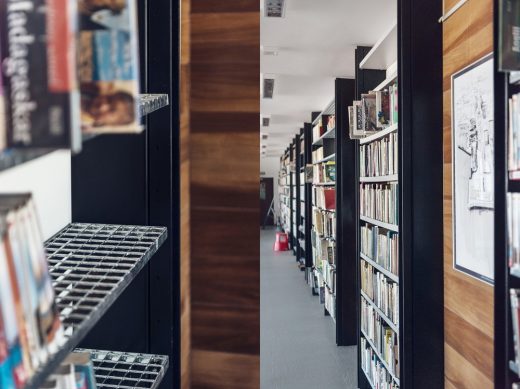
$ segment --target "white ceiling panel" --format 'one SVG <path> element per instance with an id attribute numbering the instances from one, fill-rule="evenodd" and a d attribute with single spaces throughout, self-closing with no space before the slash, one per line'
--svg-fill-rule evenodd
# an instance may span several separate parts
<path id="1" fill-rule="evenodd" d="M 268 74 L 275 77 L 274 95 L 272 99 L 261 99 L 261 115 L 271 116 L 270 127 L 262 127 L 261 131 L 269 133 L 267 152 L 271 155 L 286 148 L 290 141 L 306 121 L 310 121 L 311 111 L 320 111 L 332 100 L 334 92 L 334 78 L 339 77 L 354 78 L 354 47 L 360 45 L 372 46 L 395 23 L 397 7 L 395 0 L 286 0 L 285 16 L 281 18 L 267 18 L 261 15 L 261 45 L 267 49 L 276 51 L 278 55 L 261 55 L 261 74 Z M 263 9 L 263 0 L 259 2 Z"/>

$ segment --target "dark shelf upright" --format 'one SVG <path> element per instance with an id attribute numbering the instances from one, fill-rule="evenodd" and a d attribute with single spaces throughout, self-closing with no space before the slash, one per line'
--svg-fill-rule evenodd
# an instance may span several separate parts
<path id="1" fill-rule="evenodd" d="M 335 79 L 335 91 L 336 143 L 335 148 L 336 158 L 336 234 L 337 282 L 336 299 L 336 342 L 338 346 L 356 345 L 358 341 L 357 318 L 357 306 L 359 297 L 356 277 L 358 258 L 357 236 L 359 232 L 358 223 L 358 205 L 357 201 L 358 193 L 358 166 L 356 156 L 356 151 L 358 147 L 357 141 L 350 139 L 348 134 L 349 122 L 347 107 L 355 100 L 355 79 Z"/>
<path id="2" fill-rule="evenodd" d="M 294 239 L 295 249 L 294 253 L 296 257 L 296 261 L 299 262 L 301 257 L 302 249 L 300 246 L 300 233 L 299 229 L 301 213 L 300 200 L 300 168 L 301 164 L 300 153 L 300 136 L 301 135 L 297 134 L 294 139 L 294 148 L 295 156 L 294 167 L 295 171 L 294 175 L 294 184 L 295 190 L 294 203 L 295 221 L 293 221 L 293 230 L 295 227 L 294 235 Z"/>
<path id="3" fill-rule="evenodd" d="M 514 333 L 512 324 L 510 296 L 509 292 L 510 288 L 520 289 L 520 278 L 511 275 L 507 257 L 508 250 L 507 213 L 507 193 L 520 193 L 520 182 L 509 180 L 507 162 L 507 139 L 509 115 L 508 100 L 514 94 L 520 92 L 520 88 L 516 85 L 509 85 L 509 74 L 498 71 L 498 56 L 495 49 L 494 64 L 494 123 L 495 127 L 494 138 L 495 166 L 495 198 L 494 221 L 495 225 L 494 234 L 495 275 L 494 286 L 494 381 L 496 389 L 511 388 L 513 383 L 520 381 L 518 373 L 513 371 L 510 362 L 515 362 L 514 339 Z M 494 0 L 494 47 L 498 47 L 499 41 L 499 0 Z"/>
<path id="4" fill-rule="evenodd" d="M 400 299 L 400 342 L 401 388 L 408 389 L 417 388 L 436 389 L 444 386 L 444 294 L 443 271 L 444 243 L 443 234 L 443 107 L 442 25 L 431 15 L 441 15 L 443 11 L 441 1 L 398 0 L 398 78 L 399 118 L 398 122 L 399 174 L 400 205 L 399 209 L 400 259 L 399 267 Z"/>
<path id="5" fill-rule="evenodd" d="M 310 274 L 309 272 L 312 267 L 312 241 L 311 237 L 312 221 L 312 183 L 305 181 L 304 189 L 305 191 L 305 239 L 305 257 L 306 277 L 307 281 Z M 304 133 L 304 144 L 305 148 L 304 155 L 305 167 L 312 164 L 312 127 L 311 123 L 305 123 L 303 131 Z"/>

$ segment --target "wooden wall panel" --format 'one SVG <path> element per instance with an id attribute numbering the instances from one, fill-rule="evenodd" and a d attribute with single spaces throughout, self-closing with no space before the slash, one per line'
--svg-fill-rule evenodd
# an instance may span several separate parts
<path id="1" fill-rule="evenodd" d="M 181 256 L 180 260 L 181 296 L 181 358 L 180 363 L 181 389 L 189 389 L 191 384 L 190 378 L 191 366 L 191 323 L 190 310 L 191 306 L 190 297 L 191 293 L 190 286 L 190 276 L 191 272 L 190 263 L 190 166 L 190 88 L 191 83 L 190 76 L 190 16 L 191 12 L 190 5 L 191 0 L 181 0 L 180 4 L 181 10 L 181 52 L 180 75 L 180 185 L 181 192 L 180 197 L 181 204 L 180 211 L 180 248 Z"/>
<path id="2" fill-rule="evenodd" d="M 182 389 L 259 388 L 259 276 L 259 199 L 258 195 L 259 147 L 259 121 L 260 27 L 259 2 L 254 0 L 238 0 L 231 2 L 212 0 L 182 0 L 190 10 L 183 9 L 183 25 L 187 29 L 182 35 L 188 61 L 183 66 L 183 73 L 188 81 L 187 112 L 182 110 L 188 123 L 180 129 L 186 136 L 188 147 L 185 166 L 189 169 L 189 180 L 182 179 L 189 189 L 189 247 L 185 247 L 185 264 L 190 269 L 181 273 L 189 279 L 189 316 L 189 350 L 190 366 Z"/>
<path id="3" fill-rule="evenodd" d="M 493 50 L 492 14 L 493 6 L 492 0 L 470 0 L 443 24 L 443 91 L 444 97 L 443 114 L 444 154 L 444 251 L 445 357 L 445 387 L 452 389 L 488 389 L 493 387 L 493 287 L 463 274 L 453 269 L 452 258 L 452 243 L 451 130 L 451 75 Z M 451 0 L 445 2 L 445 11 L 449 10 L 457 1 Z"/>

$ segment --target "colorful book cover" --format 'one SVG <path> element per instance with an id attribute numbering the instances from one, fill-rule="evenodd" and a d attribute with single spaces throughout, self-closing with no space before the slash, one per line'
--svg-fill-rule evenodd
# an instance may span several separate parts
<path id="1" fill-rule="evenodd" d="M 362 108 L 363 130 L 367 133 L 371 133 L 378 130 L 377 127 L 377 118 L 376 99 L 376 95 L 372 93 L 368 94 L 361 94 Z"/>
<path id="2" fill-rule="evenodd" d="M 76 374 L 81 374 L 85 381 L 85 389 L 96 389 L 96 383 L 93 366 L 89 352 L 79 351 L 75 351 L 68 356 L 64 362 L 66 364 L 73 364 Z"/>
<path id="3" fill-rule="evenodd" d="M 0 298 L 5 336 L 8 348 L 8 361 L 5 362 L 9 368 L 15 388 L 22 388 L 26 380 L 26 373 L 23 363 L 20 339 L 20 335 L 16 313 L 15 303 L 9 273 L 7 261 L 7 257 L 3 239 L 0 239 Z M 5 235 L 5 230 L 0 233 Z"/>
<path id="4" fill-rule="evenodd" d="M 79 98 L 75 58 L 76 54 L 75 44 L 77 31 L 76 4 L 75 0 L 27 0 L 22 3 L 15 0 L 7 0 L 0 3 L 0 40 L 3 44 L 0 49 L 6 114 L 7 147 L 70 148 L 78 150 L 81 145 L 79 138 Z"/>
<path id="5" fill-rule="evenodd" d="M 5 329 L 2 314 L 2 303 L 0 298 L 0 387 L 4 389 L 14 389 L 15 385 L 9 359 L 9 350 L 5 333 Z"/>
<path id="6" fill-rule="evenodd" d="M 139 81 L 138 60 L 136 6 L 134 0 L 117 0 L 113 1 L 93 0 L 79 0 L 79 27 L 80 31 L 79 42 L 79 71 L 81 102 L 81 126 L 83 132 L 136 132 L 141 130 L 138 114 Z"/>
<path id="7" fill-rule="evenodd" d="M 31 197 L 24 208 L 26 238 L 31 251 L 31 261 L 33 273 L 36 280 L 38 295 L 37 320 L 42 344 L 45 344 L 48 351 L 52 353 L 56 351 L 63 336 L 63 327 L 59 315 L 59 311 L 55 301 L 55 294 L 52 285 L 52 281 L 48 269 L 48 265 L 43 243 L 43 237 L 41 231 L 36 209 L 34 202 Z"/>

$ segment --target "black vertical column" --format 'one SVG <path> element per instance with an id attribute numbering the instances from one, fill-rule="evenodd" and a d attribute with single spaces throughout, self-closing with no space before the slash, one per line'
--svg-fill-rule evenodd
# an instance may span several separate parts
<path id="1" fill-rule="evenodd" d="M 312 268 L 312 241 L 311 237 L 312 233 L 312 183 L 306 183 L 304 188 L 305 192 L 305 259 L 306 275 L 309 276 L 310 269 Z M 312 123 L 305 123 L 304 126 L 305 166 L 312 164 Z"/>
<path id="2" fill-rule="evenodd" d="M 337 312 L 336 341 L 338 345 L 356 345 L 358 340 L 357 321 L 357 306 L 359 298 L 357 291 L 357 264 L 359 260 L 357 241 L 357 237 L 359 229 L 358 220 L 358 206 L 357 202 L 358 186 L 357 164 L 356 155 L 357 141 L 349 139 L 348 131 L 349 121 L 347 107 L 351 105 L 355 98 L 355 79 L 335 79 L 336 148 L 336 231 L 337 293 L 336 308 Z"/>
<path id="3" fill-rule="evenodd" d="M 146 117 L 147 153 L 148 208 L 149 224 L 168 227 L 168 239 L 150 262 L 149 270 L 149 351 L 154 354 L 168 355 L 170 359 L 170 366 L 160 388 L 180 388 L 180 201 L 179 108 L 179 55 L 180 21 L 179 2 L 172 2 L 164 0 L 147 1 L 147 37 L 146 64 L 147 90 L 152 93 L 165 93 L 169 95 L 170 105 L 157 111 Z"/>
<path id="4" fill-rule="evenodd" d="M 299 231 L 300 219 L 301 215 L 300 198 L 300 175 L 299 175 L 301 163 L 300 156 L 300 135 L 296 135 L 294 139 L 295 153 L 295 210 L 296 221 L 295 223 L 296 231 L 294 231 L 295 235 L 296 259 L 299 263 L 301 257 L 302 251 L 300 245 L 299 238 L 300 236 Z"/>
<path id="5" fill-rule="evenodd" d="M 400 285 L 400 340 L 401 388 L 413 388 L 436 389 L 444 386 L 443 265 L 443 171 L 442 32 L 442 24 L 438 23 L 437 16 L 443 14 L 442 1 L 400 0 L 398 8 L 398 30 L 399 166 L 400 207 L 399 211 L 400 267 L 399 281 Z"/>

